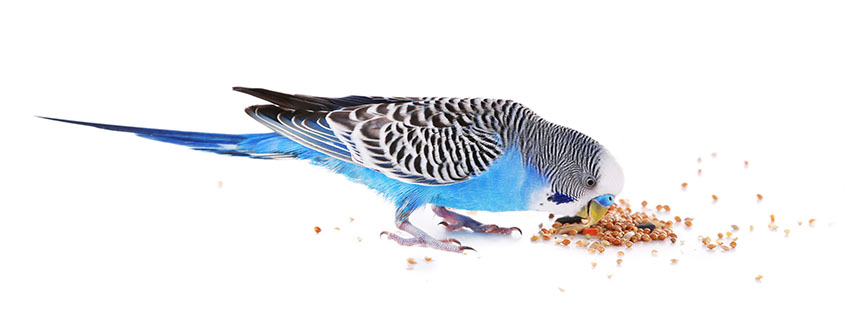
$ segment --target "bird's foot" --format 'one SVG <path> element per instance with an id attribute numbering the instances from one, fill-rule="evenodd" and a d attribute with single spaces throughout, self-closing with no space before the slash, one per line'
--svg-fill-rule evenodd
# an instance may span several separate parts
<path id="1" fill-rule="evenodd" d="M 521 236 L 522 232 L 518 227 L 503 228 L 493 224 L 483 224 L 467 216 L 452 212 L 443 206 L 434 206 L 433 211 L 444 220 L 438 224 L 445 226 L 447 231 L 453 231 L 464 228 L 467 228 L 475 232 L 481 233 L 500 234 L 511 235 L 515 229 Z"/>
<path id="2" fill-rule="evenodd" d="M 380 234 L 382 236 L 386 235 L 390 239 L 395 241 L 399 244 L 405 246 L 420 245 L 436 249 L 445 251 L 462 253 L 466 250 L 476 251 L 473 248 L 461 245 L 460 241 L 452 238 L 441 240 L 437 240 L 414 226 L 405 220 L 399 226 L 400 229 L 414 236 L 410 238 L 405 238 L 396 234 L 385 231 Z"/>

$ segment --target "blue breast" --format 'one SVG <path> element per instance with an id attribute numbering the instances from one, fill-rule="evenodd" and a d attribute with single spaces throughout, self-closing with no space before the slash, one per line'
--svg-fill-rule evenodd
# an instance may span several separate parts
<path id="1" fill-rule="evenodd" d="M 484 173 L 467 181 L 447 186 L 432 187 L 435 193 L 434 204 L 460 209 L 500 212 L 507 211 L 527 210 L 530 196 L 532 192 L 545 186 L 545 182 L 539 174 L 524 164 L 520 152 L 515 149 L 509 149 Z"/>
<path id="2" fill-rule="evenodd" d="M 495 161 L 485 173 L 463 182 L 449 185 L 429 186 L 406 183 L 391 179 L 374 170 L 328 157 L 314 151 L 302 153 L 299 158 L 311 159 L 314 163 L 346 176 L 352 181 L 363 184 L 377 191 L 385 198 L 407 211 L 412 210 L 427 203 L 459 209 L 497 212 L 527 210 L 531 192 L 544 187 L 546 183 L 539 174 L 525 165 L 518 150 L 511 148 Z"/>

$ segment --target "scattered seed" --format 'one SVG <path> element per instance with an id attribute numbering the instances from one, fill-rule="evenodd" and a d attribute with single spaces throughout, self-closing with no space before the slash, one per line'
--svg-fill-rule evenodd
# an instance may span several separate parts
<path id="1" fill-rule="evenodd" d="M 711 155 L 712 158 L 716 158 L 717 157 L 717 153 L 716 152 L 712 152 Z"/>
<path id="2" fill-rule="evenodd" d="M 732 241 L 730 244 L 731 248 L 736 248 L 737 246 L 737 245 L 736 241 Z"/>
<path id="3" fill-rule="evenodd" d="M 621 257 L 624 256 L 624 252 L 623 251 L 619 251 L 618 250 L 617 255 Z"/>
<path id="4" fill-rule="evenodd" d="M 812 223 L 813 225 L 816 220 L 814 219 L 810 219 L 809 222 L 810 226 Z"/>
<path id="5" fill-rule="evenodd" d="M 672 264 L 676 264 L 678 263 L 678 259 L 672 258 L 674 259 L 670 259 L 671 263 Z"/>
<path id="6" fill-rule="evenodd" d="M 755 195 L 757 196 L 758 201 L 762 201 L 763 200 L 763 196 L 760 194 Z"/>
<path id="7" fill-rule="evenodd" d="M 653 249 L 651 252 L 652 255 L 655 256 L 658 254 L 658 251 Z"/>
<path id="8" fill-rule="evenodd" d="M 354 221 L 354 218 L 353 217 L 349 217 L 349 221 L 352 222 Z"/>
<path id="9" fill-rule="evenodd" d="M 772 231 L 774 231 L 778 229 L 778 226 L 772 223 L 768 225 L 769 229 Z"/>
<path id="10" fill-rule="evenodd" d="M 645 200 L 641 202 L 641 205 L 644 207 L 646 207 L 648 204 L 649 203 Z"/>
<path id="11" fill-rule="evenodd" d="M 712 250 L 717 246 L 714 244 L 708 244 L 707 247 Z"/>
<path id="12" fill-rule="evenodd" d="M 718 200 L 718 196 L 713 194 L 712 197 L 713 201 L 717 202 L 716 201 Z"/>
<path id="13" fill-rule="evenodd" d="M 665 211 L 670 211 L 670 207 L 669 205 L 665 205 L 663 206 Z"/>
<path id="14" fill-rule="evenodd" d="M 551 239 L 551 236 L 547 234 L 544 234 L 540 237 L 544 240 L 547 241 Z"/>
<path id="15" fill-rule="evenodd" d="M 801 226 L 803 222 L 802 221 L 798 221 L 798 226 Z"/>
<path id="16" fill-rule="evenodd" d="M 784 230 L 785 236 L 788 236 L 789 235 L 791 230 L 790 229 L 786 229 Z"/>
<path id="17" fill-rule="evenodd" d="M 696 174 L 701 175 L 702 173 L 702 169 L 698 169 L 698 173 Z"/>
<path id="18" fill-rule="evenodd" d="M 432 258 L 430 257 L 425 256 L 424 259 L 427 263 L 428 262 L 432 261 Z"/>
<path id="19" fill-rule="evenodd" d="M 757 275 L 755 278 L 755 280 L 760 282 L 763 277 L 762 275 Z"/>
<path id="20" fill-rule="evenodd" d="M 676 222 L 680 222 L 682 221 L 681 217 L 677 216 L 675 216 L 674 219 Z"/>
<path id="21" fill-rule="evenodd" d="M 592 262 L 591 264 L 593 269 L 594 268 L 597 266 L 597 262 Z"/>
<path id="22" fill-rule="evenodd" d="M 341 229 L 338 227 L 334 227 L 334 230 L 338 231 Z"/>
<path id="23" fill-rule="evenodd" d="M 622 264 L 623 260 L 621 259 L 617 259 L 616 263 L 617 263 L 618 266 Z"/>
<path id="24" fill-rule="evenodd" d="M 549 219 L 552 219 L 556 216 L 552 213 L 549 214 Z"/>
<path id="25" fill-rule="evenodd" d="M 313 230 L 316 232 L 314 233 L 318 233 L 317 234 L 321 232 L 323 230 L 320 227 L 316 226 L 315 226 Z"/>
<path id="26" fill-rule="evenodd" d="M 417 264 L 417 262 L 412 258 L 408 258 L 407 261 L 407 263 L 413 265 L 413 264 Z"/>
<path id="27" fill-rule="evenodd" d="M 772 223 L 775 222 L 775 218 L 774 214 L 770 214 L 770 218 Z"/>
<path id="28" fill-rule="evenodd" d="M 701 157 L 698 157 L 697 160 L 698 163 L 701 163 L 702 160 Z"/>
<path id="29" fill-rule="evenodd" d="M 731 237 L 732 233 L 732 232 L 727 231 L 726 234 L 727 237 Z"/>
<path id="30" fill-rule="evenodd" d="M 736 231 L 740 230 L 739 229 L 739 228 L 738 226 L 733 224 L 732 226 L 731 224 L 731 228 Z"/>
<path id="31" fill-rule="evenodd" d="M 719 233 L 717 234 L 718 238 L 722 238 L 724 236 L 723 233 Z"/>
<path id="32" fill-rule="evenodd" d="M 750 225 L 749 228 L 750 231 L 753 231 L 754 230 L 754 226 L 752 225 Z"/>
<path id="33" fill-rule="evenodd" d="M 532 235 L 531 240 L 533 242 L 538 240 L 540 238 L 536 235 Z"/>
<path id="34" fill-rule="evenodd" d="M 692 222 L 691 220 L 687 220 L 686 219 L 685 224 L 687 227 L 691 227 L 692 226 Z"/>
<path id="35" fill-rule="evenodd" d="M 722 245 L 721 248 L 725 251 L 731 250 L 730 249 L 730 247 L 725 245 Z"/>
<path id="36" fill-rule="evenodd" d="M 683 182 L 681 185 L 682 189 L 686 189 L 688 185 L 688 184 L 687 182 Z"/>
<path id="37" fill-rule="evenodd" d="M 744 167 L 747 168 L 749 164 L 748 161 L 745 160 L 744 163 Z"/>
<path id="38" fill-rule="evenodd" d="M 559 291 L 561 292 L 565 292 L 565 289 L 564 289 L 560 287 L 558 287 Z"/>
<path id="39" fill-rule="evenodd" d="M 611 279 L 613 275 L 614 274 L 608 274 L 607 277 L 609 279 Z"/>
<path id="40" fill-rule="evenodd" d="M 648 222 L 646 223 L 638 224 L 637 227 L 642 229 L 644 228 L 648 228 L 650 232 L 654 230 L 655 230 L 656 226 L 653 224 Z"/>

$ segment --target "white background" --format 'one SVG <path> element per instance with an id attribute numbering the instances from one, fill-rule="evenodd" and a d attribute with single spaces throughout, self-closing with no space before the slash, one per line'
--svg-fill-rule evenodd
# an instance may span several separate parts
<path id="1" fill-rule="evenodd" d="M 706 1 L 458 2 L 431 1 L 416 5 L 391 2 L 163 2 L 26 1 L 0 4 L 0 87 L 2 154 L 0 189 L 0 313 L 257 313 L 351 311 L 387 312 L 566 311 L 626 310 L 631 311 L 836 311 L 846 296 L 847 157 L 847 107 L 850 102 L 850 10 L 844 1 L 734 1 Z M 671 215 L 694 217 L 695 228 L 675 227 L 683 244 L 641 244 L 627 250 L 622 267 L 615 267 L 616 248 L 594 256 L 582 249 L 528 241 L 539 223 L 549 221 L 544 213 L 474 214 L 483 222 L 522 227 L 523 237 L 451 234 L 481 252 L 465 255 L 399 246 L 377 235 L 393 228 L 393 207 L 366 189 L 304 162 L 251 160 L 204 153 L 123 134 L 36 119 L 35 115 L 137 126 L 226 133 L 266 132 L 241 110 L 262 101 L 229 90 L 233 86 L 259 87 L 312 95 L 450 96 L 517 99 L 549 120 L 583 131 L 613 150 L 626 171 L 627 182 L 621 198 L 672 205 Z M 697 236 L 727 231 L 732 223 L 743 227 L 733 252 L 710 252 L 698 245 Z M 420 209 L 412 221 L 440 238 L 446 236 L 432 213 Z M 779 232 L 767 230 L 771 212 L 776 215 Z M 419 262 L 408 271 L 407 257 Z M 813 226 L 796 222 L 818 219 Z"/>

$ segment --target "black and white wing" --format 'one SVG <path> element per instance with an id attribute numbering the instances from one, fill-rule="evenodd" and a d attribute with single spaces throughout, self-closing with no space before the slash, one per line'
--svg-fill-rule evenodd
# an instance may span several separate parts
<path id="1" fill-rule="evenodd" d="M 467 180 L 486 171 L 504 151 L 505 117 L 516 118 L 521 105 L 512 101 L 488 99 L 430 98 L 396 98 L 353 96 L 342 98 L 326 98 L 285 94 L 272 92 L 274 97 L 260 97 L 275 104 L 248 107 L 245 112 L 275 131 L 305 146 L 339 159 L 367 167 L 404 182 L 427 185 L 451 184 Z M 243 93 L 255 90 L 242 89 Z"/>

